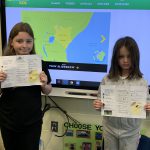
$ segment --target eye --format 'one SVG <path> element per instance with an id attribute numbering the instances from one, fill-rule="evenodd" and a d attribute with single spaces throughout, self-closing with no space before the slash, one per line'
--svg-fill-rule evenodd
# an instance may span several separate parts
<path id="1" fill-rule="evenodd" d="M 124 56 L 122 55 L 120 55 L 119 58 L 120 59 L 124 58 Z"/>
<path id="2" fill-rule="evenodd" d="M 21 43 L 23 43 L 23 40 L 21 39 L 17 39 L 16 42 Z"/>
<path id="3" fill-rule="evenodd" d="M 25 42 L 30 43 L 34 42 L 32 41 L 34 40 L 28 40 Z"/>
<path id="4" fill-rule="evenodd" d="M 130 58 L 130 55 L 128 55 L 127 58 Z"/>
<path id="5" fill-rule="evenodd" d="M 31 39 L 23 40 L 25 39 L 17 39 L 16 42 L 18 42 L 20 44 L 24 42 L 28 43 L 29 44 L 33 42 L 33 40 Z"/>

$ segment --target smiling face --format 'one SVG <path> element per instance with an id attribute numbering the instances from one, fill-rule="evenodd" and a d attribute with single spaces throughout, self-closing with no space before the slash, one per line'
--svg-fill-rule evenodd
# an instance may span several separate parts
<path id="1" fill-rule="evenodd" d="M 131 66 L 131 55 L 126 47 L 124 47 L 124 46 L 120 48 L 119 52 L 118 63 L 121 69 L 121 74 L 124 76 L 128 75 L 126 76 L 128 76 L 130 72 Z"/>
<path id="2" fill-rule="evenodd" d="M 10 46 L 11 44 L 11 48 L 12 46 L 14 50 L 16 54 L 17 55 L 29 55 L 31 52 L 33 48 L 33 43 L 34 45 L 33 38 L 26 32 L 19 32 L 12 40 Z"/>

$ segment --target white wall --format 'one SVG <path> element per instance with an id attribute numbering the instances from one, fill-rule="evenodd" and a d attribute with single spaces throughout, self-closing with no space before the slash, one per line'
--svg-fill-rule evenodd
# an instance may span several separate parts
<path id="1" fill-rule="evenodd" d="M 92 104 L 93 100 L 72 98 L 56 97 L 52 97 L 52 99 L 71 115 L 73 117 L 82 123 L 97 124 L 102 125 L 101 120 L 102 122 L 102 119 L 100 115 L 100 112 L 93 109 Z M 42 136 L 41 136 L 44 141 L 44 150 L 63 150 L 63 138 L 59 138 L 54 135 L 57 133 L 52 133 L 50 129 L 50 125 L 51 121 L 58 121 L 59 128 L 58 133 L 59 135 L 63 133 L 63 123 L 67 121 L 66 120 L 64 116 L 61 112 L 56 109 L 51 109 L 45 113 L 43 124 Z M 148 120 L 143 120 L 142 126 L 142 130 L 141 130 L 145 135 L 150 136 L 150 119 Z M 46 101 L 49 102 L 49 101 L 50 100 Z"/>
<path id="2" fill-rule="evenodd" d="M 0 19 L 0 57 L 2 54 L 2 48 L 1 35 L 1 17 Z M 0 150 L 1 150 L 5 149 L 3 148 L 3 144 L 1 139 L 1 135 L 0 137 Z"/>
<path id="3" fill-rule="evenodd" d="M 44 141 L 44 150 L 63 150 L 63 138 L 59 137 L 56 137 L 55 134 L 61 135 L 64 132 L 63 127 L 64 122 L 66 122 L 67 121 L 63 113 L 57 109 L 50 109 L 50 110 L 46 112 L 44 117 L 42 134 L 42 138 Z M 81 123 L 96 124 L 101 124 L 101 118 L 99 114 L 100 112 L 93 109 L 92 106 L 92 100 L 84 99 L 71 98 L 57 97 L 51 97 L 60 107 L 67 111 L 67 113 L 76 119 Z M 59 125 L 58 133 L 52 133 L 50 129 L 50 125 L 51 121 L 58 121 L 58 127 Z M 52 106 L 54 104 L 49 101 L 49 100 L 46 102 L 50 102 Z M 43 99 L 44 101 L 44 98 Z"/>

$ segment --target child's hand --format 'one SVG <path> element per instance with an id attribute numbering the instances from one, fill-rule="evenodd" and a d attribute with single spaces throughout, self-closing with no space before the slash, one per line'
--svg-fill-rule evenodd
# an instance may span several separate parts
<path id="1" fill-rule="evenodd" d="M 100 101 L 102 100 L 97 99 L 95 101 L 94 99 L 93 106 L 95 109 L 101 109 L 104 105 L 105 104 Z"/>
<path id="2" fill-rule="evenodd" d="M 3 82 L 5 79 L 6 81 L 7 75 L 5 72 L 1 71 L 0 72 L 0 82 Z"/>
<path id="3" fill-rule="evenodd" d="M 47 76 L 43 70 L 40 74 L 40 81 L 42 84 L 42 86 L 46 86 L 48 81 Z"/>
<path id="4" fill-rule="evenodd" d="M 150 103 L 147 103 L 144 107 L 146 111 L 150 111 Z"/>

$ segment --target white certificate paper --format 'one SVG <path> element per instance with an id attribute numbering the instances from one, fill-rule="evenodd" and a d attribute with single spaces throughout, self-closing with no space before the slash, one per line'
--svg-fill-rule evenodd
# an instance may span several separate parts
<path id="1" fill-rule="evenodd" d="M 17 55 L 13 56 L 1 56 L 0 59 L 0 69 L 4 71 L 7 75 L 7 77 L 5 81 L 1 82 L 1 88 L 15 87 L 22 86 L 40 85 L 42 85 L 41 84 L 40 80 L 39 75 L 42 70 L 41 59 L 38 55 Z"/>
<path id="2" fill-rule="evenodd" d="M 146 118 L 146 112 L 144 109 L 144 105 L 146 104 L 147 98 L 147 88 L 144 86 L 127 86 L 105 85 L 101 85 L 101 99 L 104 104 L 105 104 L 101 111 L 101 114 L 104 116 L 113 116 L 117 117 L 136 118 Z"/>

